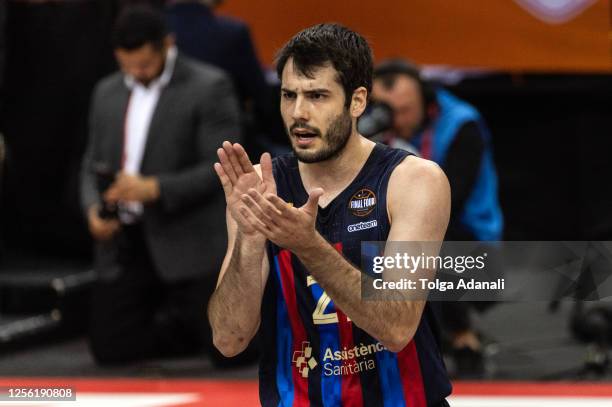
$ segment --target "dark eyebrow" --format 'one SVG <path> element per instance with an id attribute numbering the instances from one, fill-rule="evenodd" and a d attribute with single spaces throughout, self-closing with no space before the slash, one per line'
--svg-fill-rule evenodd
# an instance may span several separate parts
<path id="1" fill-rule="evenodd" d="M 331 92 L 327 89 L 323 88 L 318 88 L 320 89 L 316 89 L 305 91 L 304 93 L 310 94 L 317 93 L 325 94 L 329 94 Z"/>
<path id="2" fill-rule="evenodd" d="M 307 94 L 320 93 L 324 94 L 328 94 L 331 92 L 327 89 L 323 88 L 317 88 L 319 89 L 314 89 L 305 91 L 303 92 Z M 296 91 L 285 88 L 281 88 L 281 91 L 284 92 L 293 93 L 297 93 Z"/>

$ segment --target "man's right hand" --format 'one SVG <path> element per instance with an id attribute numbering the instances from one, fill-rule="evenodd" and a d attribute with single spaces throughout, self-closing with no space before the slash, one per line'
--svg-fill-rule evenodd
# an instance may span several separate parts
<path id="1" fill-rule="evenodd" d="M 227 205 L 232 217 L 238 225 L 239 232 L 245 235 L 254 236 L 259 235 L 263 236 L 251 226 L 249 224 L 241 213 L 241 208 L 245 206 L 242 200 L 242 196 L 248 193 L 249 188 L 254 188 L 262 194 L 269 193 L 276 194 L 276 185 L 273 177 L 271 157 L 269 153 L 264 153 L 261 157 L 260 161 L 261 177 L 257 170 L 252 164 L 244 148 L 238 143 L 232 145 L 229 141 L 225 141 L 222 147 L 217 150 L 220 162 L 215 164 L 214 168 L 222 184 L 225 195 Z"/>
<path id="2" fill-rule="evenodd" d="M 90 233 L 95 240 L 102 241 L 110 240 L 120 228 L 120 222 L 116 219 L 103 219 L 98 216 L 99 205 L 93 205 L 89 208 L 88 215 L 88 224 Z"/>

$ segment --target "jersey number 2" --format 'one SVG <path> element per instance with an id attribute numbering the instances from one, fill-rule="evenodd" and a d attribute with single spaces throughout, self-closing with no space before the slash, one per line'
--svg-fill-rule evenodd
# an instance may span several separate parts
<path id="1" fill-rule="evenodd" d="M 325 313 L 325 311 L 332 299 L 323 291 L 321 296 L 320 296 L 314 311 L 312 315 L 313 317 L 313 323 L 318 325 L 325 324 L 338 323 L 338 317 L 336 312 Z M 314 284 L 317 284 L 316 280 L 311 276 L 307 276 L 307 286 L 309 287 Z"/>

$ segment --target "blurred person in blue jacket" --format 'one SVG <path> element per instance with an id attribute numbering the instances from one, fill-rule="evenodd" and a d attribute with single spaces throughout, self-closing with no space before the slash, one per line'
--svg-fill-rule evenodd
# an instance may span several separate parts
<path id="1" fill-rule="evenodd" d="M 380 63 L 374 71 L 373 100 L 387 104 L 392 112 L 392 125 L 382 135 L 382 139 L 389 145 L 399 148 L 416 149 L 422 157 L 432 160 L 439 164 L 447 175 L 451 188 L 451 218 L 445 239 L 449 241 L 496 241 L 502 239 L 503 219 L 498 197 L 498 179 L 494 164 L 489 131 L 481 115 L 473 106 L 440 87 L 436 88 L 422 79 L 418 67 L 407 61 L 399 59 L 391 59 Z M 441 322 L 448 335 L 452 354 L 455 358 L 457 375 L 465 377 L 482 375 L 483 371 L 482 345 L 478 334 L 472 326 L 469 307 L 474 306 L 482 310 L 488 303 L 471 303 L 458 301 L 441 303 Z"/>

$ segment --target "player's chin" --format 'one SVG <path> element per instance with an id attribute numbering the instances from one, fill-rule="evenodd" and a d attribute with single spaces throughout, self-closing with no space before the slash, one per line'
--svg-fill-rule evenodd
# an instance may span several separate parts
<path id="1" fill-rule="evenodd" d="M 306 149 L 294 148 L 294 152 L 298 160 L 303 163 L 309 164 L 316 163 L 322 161 L 322 154 L 320 149 Z"/>

